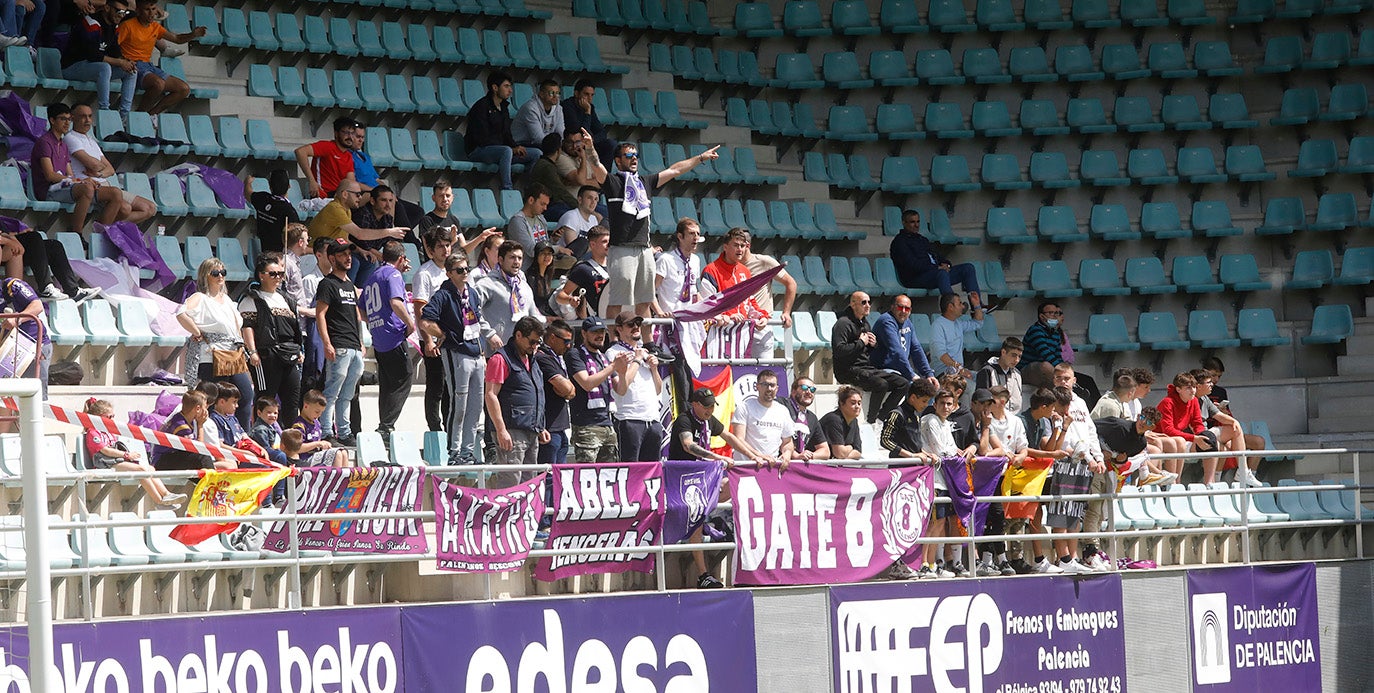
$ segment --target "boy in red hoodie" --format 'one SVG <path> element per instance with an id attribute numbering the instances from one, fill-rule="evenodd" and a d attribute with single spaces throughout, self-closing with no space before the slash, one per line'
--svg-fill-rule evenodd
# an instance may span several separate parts
<path id="1" fill-rule="evenodd" d="M 1216 435 L 1208 430 L 1201 416 L 1196 394 L 1197 390 L 1196 381 L 1187 371 L 1175 376 L 1168 388 L 1166 397 L 1157 405 L 1161 418 L 1156 430 L 1163 435 L 1181 437 L 1191 443 L 1190 452 L 1210 452 L 1219 449 Z M 1216 480 L 1216 474 L 1219 458 L 1202 459 L 1203 473 L 1202 483 L 1209 484 Z"/>

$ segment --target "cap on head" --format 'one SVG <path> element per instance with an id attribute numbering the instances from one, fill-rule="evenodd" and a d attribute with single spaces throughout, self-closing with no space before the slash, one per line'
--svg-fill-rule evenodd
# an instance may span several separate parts
<path id="1" fill-rule="evenodd" d="M 700 387 L 693 391 L 689 398 L 689 402 L 697 403 L 706 406 L 713 406 L 717 403 L 715 395 L 711 389 L 704 387 Z"/>
<path id="2" fill-rule="evenodd" d="M 590 332 L 597 331 L 602 331 L 606 330 L 606 326 L 603 320 L 597 316 L 589 316 L 583 320 L 581 328 L 584 331 Z"/>
<path id="3" fill-rule="evenodd" d="M 327 253 L 331 255 L 341 253 L 350 252 L 354 249 L 354 245 L 346 239 L 339 238 L 330 243 L 327 247 Z"/>
<path id="4" fill-rule="evenodd" d="M 621 312 L 615 319 L 616 326 L 623 326 L 638 325 L 643 323 L 643 318 L 632 311 L 627 310 Z"/>
<path id="5" fill-rule="evenodd" d="M 979 403 L 994 401 L 994 395 L 988 388 L 978 388 L 972 395 L 972 402 Z"/>

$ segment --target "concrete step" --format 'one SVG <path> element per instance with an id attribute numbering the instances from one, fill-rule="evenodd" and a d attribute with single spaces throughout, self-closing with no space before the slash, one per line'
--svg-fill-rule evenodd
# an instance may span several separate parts
<path id="1" fill-rule="evenodd" d="M 1374 419 L 1367 411 L 1362 413 L 1335 414 L 1316 417 L 1309 422 L 1309 432 L 1316 434 L 1323 433 L 1367 433 L 1374 439 Z"/>
<path id="2" fill-rule="evenodd" d="M 1348 353 L 1374 353 L 1374 328 L 1370 328 L 1369 332 L 1363 333 L 1357 332 L 1346 340 L 1346 349 Z"/>
<path id="3" fill-rule="evenodd" d="M 1353 412 L 1369 411 L 1372 401 L 1367 391 L 1360 394 L 1350 394 L 1342 396 L 1334 396 L 1326 395 L 1309 398 L 1317 417 L 1332 417 L 1349 416 Z M 1371 422 L 1370 428 L 1374 431 L 1374 422 Z"/>
<path id="4" fill-rule="evenodd" d="M 1337 357 L 1337 369 L 1340 374 L 1345 375 L 1363 374 L 1365 375 L 1374 374 L 1374 356 L 1368 351 L 1358 354 L 1349 353 Z M 1351 352 L 1356 350 L 1347 348 Z"/>
<path id="5" fill-rule="evenodd" d="M 249 96 L 245 94 L 226 99 L 222 89 L 221 98 L 213 100 L 209 103 L 209 114 L 214 115 L 236 115 L 242 118 L 271 118 L 276 116 L 275 109 L 275 103 L 271 98 Z"/>
<path id="6" fill-rule="evenodd" d="M 1313 379 L 1309 383 L 1310 399 L 1317 402 L 1320 408 L 1322 402 L 1333 398 L 1364 397 L 1366 402 L 1374 401 L 1374 379 L 1374 375 L 1366 375 L 1353 374 L 1336 378 Z M 1333 411 L 1330 407 L 1326 411 Z"/>
<path id="7" fill-rule="evenodd" d="M 1374 335 L 1374 319 L 1366 318 L 1355 318 L 1353 328 L 1353 334 L 1357 336 L 1368 335 Z M 1369 313 L 1371 306 L 1366 302 L 1366 315 L 1374 315 L 1374 313 Z"/>

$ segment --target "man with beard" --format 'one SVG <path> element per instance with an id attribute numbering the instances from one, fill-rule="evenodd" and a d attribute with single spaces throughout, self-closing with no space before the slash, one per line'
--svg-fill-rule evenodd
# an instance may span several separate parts
<path id="1" fill-rule="evenodd" d="M 619 462 L 617 439 L 610 414 L 612 379 L 618 366 L 617 362 L 630 359 L 629 352 L 622 352 L 615 359 L 603 353 L 607 343 L 607 328 L 601 318 L 592 315 L 582 322 L 582 344 L 569 349 L 565 356 L 567 371 L 576 387 L 574 396 L 570 403 L 570 419 L 572 427 L 572 450 L 575 463 Z"/>
<path id="2" fill-rule="evenodd" d="M 871 299 L 865 292 L 857 291 L 850 295 L 848 307 L 838 318 L 832 331 L 831 344 L 834 361 L 834 372 L 837 382 L 853 385 L 871 393 L 867 416 L 868 423 L 874 423 L 883 415 L 897 407 L 906 394 L 910 379 L 898 373 L 872 367 L 871 352 L 877 343 L 877 338 L 866 319 L 871 309 Z"/>
<path id="3" fill-rule="evenodd" d="M 831 450 L 826 437 L 820 427 L 818 417 L 810 409 L 815 399 L 817 388 L 813 381 L 806 377 L 799 377 L 793 382 L 789 398 L 781 400 L 796 424 L 793 436 L 793 446 L 796 451 L 795 458 L 806 461 L 830 459 Z"/>
<path id="4" fill-rule="evenodd" d="M 498 268 L 477 280 L 475 286 L 481 299 L 482 312 L 498 342 L 491 342 L 496 348 L 509 341 L 514 324 L 523 317 L 530 316 L 541 322 L 543 318 L 535 305 L 533 291 L 521 270 L 525 253 L 517 241 L 507 240 L 502 242 L 498 250 Z"/>

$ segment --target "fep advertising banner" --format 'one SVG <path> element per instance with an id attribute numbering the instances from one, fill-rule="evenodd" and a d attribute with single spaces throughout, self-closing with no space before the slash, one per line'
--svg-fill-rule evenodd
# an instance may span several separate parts
<path id="1" fill-rule="evenodd" d="M 314 693 L 318 691 L 350 691 L 354 693 L 399 693 L 412 689 L 403 681 L 400 608 L 378 607 L 127 621 L 107 621 L 95 624 L 59 624 L 54 627 L 54 656 L 61 682 L 50 689 L 67 693 L 181 693 L 186 692 L 281 693 Z M 0 665 L 0 691 L 28 691 L 28 660 L 24 626 L 0 629 L 4 643 Z"/>
<path id="2" fill-rule="evenodd" d="M 1069 692 L 1116 693 L 1126 690 L 1125 640 L 1123 631 L 1121 576 L 1107 574 L 1085 578 L 1050 576 L 1030 582 L 1019 580 L 968 580 L 925 582 L 879 583 L 831 588 L 833 673 L 835 693 L 1025 693 L 1048 690 Z"/>
<path id="3" fill-rule="evenodd" d="M 540 474 L 534 479 L 507 489 L 477 489 L 452 484 L 436 476 L 430 476 L 436 520 L 436 569 L 463 572 L 504 572 L 518 569 L 526 560 L 545 509 L 542 490 L 546 475 Z"/>
<path id="4" fill-rule="evenodd" d="M 664 514 L 662 464 L 658 462 L 553 465 L 552 492 L 556 508 L 547 546 L 551 549 L 606 549 L 599 553 L 546 557 L 536 563 L 534 574 L 538 580 L 550 581 L 574 575 L 634 571 L 653 572 L 656 557 L 648 549 L 659 543 Z"/>
<path id="5" fill-rule="evenodd" d="M 301 470 L 297 480 L 297 511 L 302 514 L 337 513 L 339 520 L 301 522 L 299 530 L 300 548 L 307 550 L 327 550 L 356 553 L 414 554 L 427 552 L 427 540 L 419 519 L 349 519 L 349 513 L 413 512 L 422 510 L 422 481 L 425 476 L 425 469 L 409 467 L 348 468 L 313 467 Z M 278 522 L 271 525 L 263 546 L 267 551 L 286 552 L 290 550 L 290 534 L 286 522 Z"/>
<path id="6" fill-rule="evenodd" d="M 860 581 L 880 575 L 898 560 L 915 567 L 920 565 L 921 545 L 916 543 L 923 535 L 933 500 L 933 466 L 916 466 L 897 469 L 855 469 L 793 463 L 785 472 L 751 467 L 734 467 L 728 473 L 738 541 L 735 583 L 752 585 L 819 584 Z"/>
<path id="7" fill-rule="evenodd" d="M 1242 567 L 1187 571 L 1191 632 L 1193 691 L 1321 691 L 1319 632 L 1314 565 L 1310 564 Z"/>
<path id="8" fill-rule="evenodd" d="M 442 656 L 405 657 L 407 693 L 572 693 L 576 692 L 623 693 L 650 691 L 669 693 L 707 692 L 749 693 L 757 690 L 752 596 L 746 591 L 718 590 L 710 592 L 413 607 L 402 612 L 403 642 L 407 652 L 436 652 Z"/>

